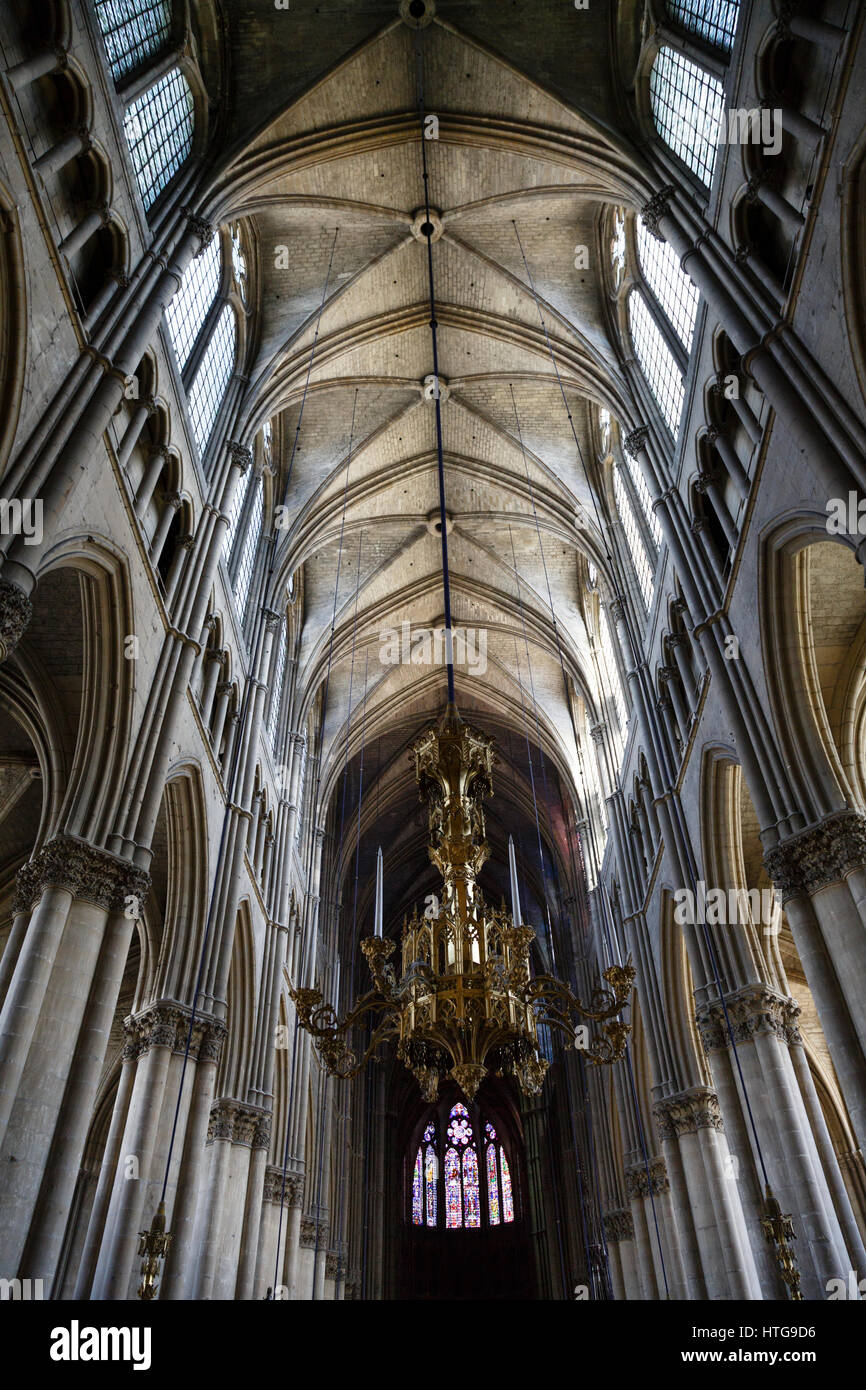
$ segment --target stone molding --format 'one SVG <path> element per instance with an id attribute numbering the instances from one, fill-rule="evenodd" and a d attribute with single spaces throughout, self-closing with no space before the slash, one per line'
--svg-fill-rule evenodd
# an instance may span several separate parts
<path id="1" fill-rule="evenodd" d="M 714 1091 L 705 1087 L 696 1087 L 656 1102 L 653 1107 L 661 1140 L 677 1139 L 684 1135 L 695 1133 L 703 1129 L 713 1129 L 723 1133 L 724 1128 L 718 1097 Z"/>
<path id="2" fill-rule="evenodd" d="M 326 1277 L 335 1281 L 339 1279 L 345 1280 L 347 1272 L 347 1261 L 337 1252 L 331 1251 L 326 1255 L 325 1271 Z"/>
<path id="3" fill-rule="evenodd" d="M 725 1002 L 735 1044 L 751 1042 L 757 1035 L 773 1035 L 789 1045 L 801 1043 L 802 1039 L 796 1021 L 800 1013 L 800 1007 L 793 999 L 781 995 L 766 985 L 753 985 L 726 995 Z M 705 1052 L 721 1051 L 729 1047 L 731 1039 L 721 1001 L 717 1000 L 701 1006 L 696 1014 L 696 1021 Z"/>
<path id="4" fill-rule="evenodd" d="M 32 910 L 47 888 L 69 891 L 75 899 L 92 902 L 108 911 L 124 911 L 128 898 L 133 897 L 142 905 L 150 885 L 150 876 L 145 870 L 75 837 L 61 833 L 41 848 L 18 872 L 13 911 L 19 912 Z"/>
<path id="5" fill-rule="evenodd" d="M 649 1197 L 651 1191 L 654 1196 L 663 1195 L 669 1192 L 670 1186 L 664 1159 L 656 1158 L 650 1162 L 648 1176 L 646 1166 L 642 1163 L 633 1165 L 625 1170 L 624 1175 L 626 1194 L 629 1199 Z"/>
<path id="6" fill-rule="evenodd" d="M 810 896 L 821 889 L 843 881 L 848 874 L 866 865 L 866 816 L 854 810 L 843 810 L 828 817 L 817 825 L 797 833 L 765 854 L 764 865 L 780 894 L 783 902 L 798 896 Z"/>
<path id="7" fill-rule="evenodd" d="M 125 1036 L 123 1055 L 124 1061 L 138 1058 L 156 1046 L 169 1047 L 173 1053 L 183 1055 L 186 1049 L 191 1012 L 189 1008 L 173 1001 L 160 1001 L 139 1013 L 126 1018 L 123 1025 Z M 227 1032 L 226 1024 L 211 1017 L 198 1015 L 194 1023 L 189 1055 L 195 1061 L 218 1061 Z"/>
<path id="8" fill-rule="evenodd" d="M 632 1213 L 626 1209 L 619 1209 L 603 1213 L 603 1221 L 605 1237 L 608 1244 L 633 1239 L 634 1235 L 634 1225 Z"/>

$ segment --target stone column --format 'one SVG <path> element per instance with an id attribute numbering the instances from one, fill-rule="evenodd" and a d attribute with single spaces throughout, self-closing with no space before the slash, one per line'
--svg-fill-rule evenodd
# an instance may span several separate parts
<path id="1" fill-rule="evenodd" d="M 689 1232 L 684 1254 L 689 1299 L 758 1298 L 758 1280 L 745 1232 L 745 1224 L 736 1189 L 731 1182 L 732 1167 L 717 1093 L 701 1085 L 660 1100 L 653 1106 L 673 1182 L 679 1230 Z"/>
<path id="2" fill-rule="evenodd" d="M 603 1219 L 615 1299 L 620 1300 L 635 1301 L 641 1298 L 639 1279 L 637 1275 L 633 1217 L 628 1209 L 618 1209 L 604 1213 Z"/>
<path id="3" fill-rule="evenodd" d="M 794 1214 L 798 1237 L 795 1252 L 802 1279 L 801 1288 L 805 1298 L 824 1298 L 826 1281 L 847 1265 L 847 1253 L 788 1049 L 801 1043 L 796 1021 L 800 1007 L 763 984 L 753 984 L 725 996 L 726 1015 L 719 1000 L 702 1005 L 697 1016 L 705 1051 L 713 1055 L 713 1073 L 720 1081 L 726 1069 L 717 1065 L 715 1053 L 727 1054 L 733 1038 L 741 1071 L 770 1183 L 784 1210 Z M 727 1082 L 724 1105 L 745 1106 L 745 1098 Z"/>
<path id="4" fill-rule="evenodd" d="M 51 1283 L 60 1251 L 126 957 L 135 911 L 125 920 L 124 910 L 141 903 L 150 882 L 145 873 L 84 841 L 65 834 L 50 840 L 18 873 L 16 912 L 33 909 L 0 1015 L 0 1125 L 5 1130 L 0 1155 L 0 1231 L 5 1273 L 14 1278 L 38 1202 L 41 1206 L 30 1254 L 45 1264 L 37 1271 L 24 1271 L 23 1277 L 41 1277 Z"/>
<path id="5" fill-rule="evenodd" d="M 122 1161 L 116 1169 L 93 1284 L 94 1299 L 123 1299 L 134 1296 L 139 1274 L 136 1259 L 138 1232 L 149 1225 L 160 1196 L 167 1166 L 166 1208 L 168 1230 L 173 1231 L 173 1217 L 182 1171 L 190 1156 L 186 1148 L 187 1131 L 193 1132 L 200 1104 L 196 1101 L 195 1072 L 199 1047 L 207 1047 L 211 1076 L 226 1031 L 223 1022 L 199 1015 L 194 1026 L 183 1091 L 180 1087 L 190 1023 L 190 1009 L 176 1001 L 162 1000 L 127 1020 L 127 1055 L 135 1058 L 135 1069 L 118 1156 L 135 1159 L 133 1179 Z M 170 1143 L 177 1113 L 177 1125 L 168 1165 Z M 171 1252 L 170 1259 L 179 1259 L 178 1251 Z"/>
<path id="6" fill-rule="evenodd" d="M 791 837 L 768 851 L 763 862 L 781 897 L 858 1141 L 866 1149 L 866 954 L 864 950 L 863 899 L 860 892 L 866 858 L 866 816 L 846 809 Z"/>

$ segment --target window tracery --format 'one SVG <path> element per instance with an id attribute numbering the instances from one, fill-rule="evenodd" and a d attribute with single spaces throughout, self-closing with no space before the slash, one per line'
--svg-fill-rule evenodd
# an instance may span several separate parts
<path id="1" fill-rule="evenodd" d="M 468 1230 L 511 1223 L 516 1219 L 511 1171 L 505 1148 L 493 1124 L 482 1119 L 477 1129 L 467 1108 L 462 1102 L 456 1102 L 449 1111 L 443 1137 L 444 1153 L 442 1169 L 444 1204 L 440 1220 L 439 1183 L 439 1140 L 436 1120 L 427 1123 L 415 1155 L 412 1179 L 412 1223 L 417 1226 Z"/>

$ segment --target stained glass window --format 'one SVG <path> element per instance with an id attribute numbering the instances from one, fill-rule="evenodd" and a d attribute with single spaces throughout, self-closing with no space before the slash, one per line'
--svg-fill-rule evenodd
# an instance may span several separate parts
<path id="1" fill-rule="evenodd" d="M 721 83 L 706 70 L 672 47 L 662 46 L 655 57 L 650 74 L 650 99 L 654 123 L 665 143 L 707 187 L 711 185 L 723 112 L 724 93 Z"/>
<path id="2" fill-rule="evenodd" d="M 486 1146 L 486 1158 L 489 1219 L 491 1225 L 499 1225 L 501 1218 L 500 1213 L 497 1150 L 495 1142 L 488 1142 Z M 488 1125 L 488 1141 L 492 1127 Z"/>
<path id="3" fill-rule="evenodd" d="M 201 256 L 194 258 L 185 273 L 180 289 L 166 308 L 166 317 L 179 369 L 184 369 L 219 288 L 222 265 L 221 245 L 219 237 L 214 237 Z"/>
<path id="4" fill-rule="evenodd" d="M 693 335 L 699 300 L 699 291 L 688 276 L 681 268 L 677 254 L 668 242 L 657 240 L 640 220 L 637 225 L 637 244 L 640 263 L 646 281 L 687 352 L 691 350 Z"/>
<path id="5" fill-rule="evenodd" d="M 678 435 L 684 397 L 683 378 L 671 351 L 642 294 L 636 289 L 629 294 L 628 305 L 629 328 L 639 363 L 674 440 Z"/>
<path id="6" fill-rule="evenodd" d="M 457 1228 L 462 1226 L 461 1179 L 461 1167 L 459 1157 L 456 1150 L 452 1147 L 447 1150 L 445 1160 L 446 1228 Z"/>
<path id="7" fill-rule="evenodd" d="M 435 1130 L 433 1125 L 427 1127 L 425 1134 L 426 1145 L 425 1158 L 426 1224 L 434 1228 L 437 1224 L 438 1212 L 437 1198 L 438 1176 L 438 1163 L 435 1148 Z"/>
<path id="8" fill-rule="evenodd" d="M 165 46 L 169 37 L 171 24 L 171 0 L 95 0 L 96 17 L 104 39 L 111 72 L 115 81 L 138 68 Z"/>
<path id="9" fill-rule="evenodd" d="M 672 19 L 686 31 L 693 34 L 726 53 L 731 52 L 740 8 L 739 0 L 667 0 L 667 9 Z"/>
<path id="10" fill-rule="evenodd" d="M 461 1145 L 466 1144 L 472 1136 L 471 1126 L 468 1119 L 468 1113 L 463 1105 L 459 1103 L 452 1108 L 447 1134 L 450 1140 L 454 1143 Z"/>
<path id="11" fill-rule="evenodd" d="M 149 210 L 192 151 L 194 121 L 194 105 L 192 93 L 186 78 L 179 68 L 173 68 L 128 106 L 124 118 L 124 129 L 145 210 Z"/>
<path id="12" fill-rule="evenodd" d="M 505 1223 L 514 1222 L 514 1206 L 510 1171 L 505 1152 L 501 1151 L 502 1188 L 503 1198 L 503 1214 Z"/>
<path id="13" fill-rule="evenodd" d="M 422 1200 L 423 1196 L 422 1187 L 422 1153 L 419 1147 L 416 1159 L 413 1178 L 412 1219 L 414 1225 L 423 1225 L 423 1219 Z"/>
<path id="14" fill-rule="evenodd" d="M 464 1223 L 467 1228 L 479 1227 L 481 1223 L 479 1187 L 479 1177 L 477 1155 L 474 1145 L 469 1145 L 463 1152 Z"/>
<path id="15" fill-rule="evenodd" d="M 450 1109 L 445 1126 L 444 1197 L 446 1229 L 478 1229 L 484 1225 L 497 1226 L 514 1220 L 514 1206 L 509 1168 L 503 1147 L 492 1124 L 483 1123 L 484 1147 L 482 1164 L 476 1140 L 476 1130 L 466 1106 L 459 1102 Z M 436 1148 L 438 1124 L 434 1121 L 427 1125 L 415 1156 L 412 1181 L 412 1224 L 433 1227 L 438 1225 L 438 1202 L 439 1166 Z M 486 1203 L 482 1202 L 481 1181 L 486 1183 Z"/>
<path id="16" fill-rule="evenodd" d="M 237 323 L 232 305 L 225 305 L 219 315 L 188 394 L 188 401 L 193 430 L 200 454 L 204 452 L 212 431 L 234 364 L 237 342 Z"/>

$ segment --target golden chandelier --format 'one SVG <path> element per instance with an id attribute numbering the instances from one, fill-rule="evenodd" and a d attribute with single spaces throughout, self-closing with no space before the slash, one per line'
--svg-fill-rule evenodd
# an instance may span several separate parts
<path id="1" fill-rule="evenodd" d="M 549 1063 L 539 1052 L 538 1024 L 560 1028 L 576 1047 L 582 1046 L 573 1016 L 602 1023 L 602 1032 L 585 1049 L 592 1064 L 609 1064 L 622 1058 L 630 1026 L 617 1017 L 627 1002 L 635 972 L 631 964 L 607 968 L 587 1007 L 575 997 L 568 985 L 548 974 L 530 976 L 529 951 L 536 932 L 513 918 L 503 904 L 498 910 L 487 906 L 476 879 L 490 852 L 486 841 L 483 802 L 492 792 L 492 770 L 496 760 L 493 739 L 463 722 L 452 702 L 440 720 L 417 739 L 411 750 L 421 798 L 427 804 L 431 860 L 442 876 L 442 897 L 429 899 L 425 912 L 403 920 L 402 971 L 399 981 L 390 960 L 397 943 L 382 936 L 379 913 L 375 935 L 360 942 L 374 981 L 374 990 L 361 997 L 342 1021 L 316 988 L 292 990 L 300 1024 L 312 1035 L 323 1063 L 330 1074 L 347 1079 L 360 1071 L 384 1039 L 396 1037 L 398 1058 L 414 1073 L 426 1101 L 435 1101 L 441 1079 L 449 1074 L 471 1102 L 488 1072 L 514 1075 L 525 1094 L 539 1094 Z M 352 1030 L 368 1014 L 379 1016 L 360 1062 L 348 1046 Z"/>

